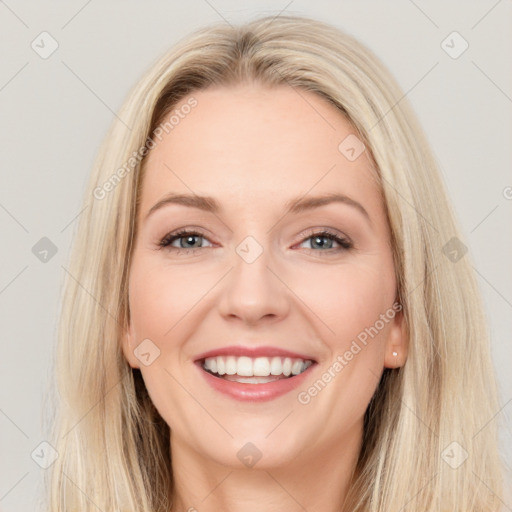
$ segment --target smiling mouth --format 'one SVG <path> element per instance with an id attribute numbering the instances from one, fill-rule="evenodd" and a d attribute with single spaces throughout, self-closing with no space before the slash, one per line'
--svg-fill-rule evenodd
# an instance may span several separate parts
<path id="1" fill-rule="evenodd" d="M 220 379 L 241 383 L 254 384 L 262 384 L 277 381 L 283 379 L 290 379 L 306 371 L 315 361 L 296 358 L 284 357 L 259 357 L 253 358 L 245 356 L 217 356 L 203 359 L 198 362 L 204 371 Z"/>

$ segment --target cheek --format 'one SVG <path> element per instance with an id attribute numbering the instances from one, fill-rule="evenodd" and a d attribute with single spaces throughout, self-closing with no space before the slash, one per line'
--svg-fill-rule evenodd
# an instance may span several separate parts
<path id="1" fill-rule="evenodd" d="M 198 303 L 211 286 L 216 273 L 212 277 L 211 272 L 192 272 L 179 267 L 170 268 L 160 264 L 156 265 L 141 259 L 135 261 L 131 271 L 130 280 L 130 311 L 132 320 L 137 338 L 145 337 L 159 339 L 163 339 L 169 331 L 178 322 Z"/>
<path id="2" fill-rule="evenodd" d="M 317 323 L 322 338 L 338 351 L 367 328 L 373 325 L 392 303 L 395 292 L 395 282 L 392 262 L 389 258 L 385 261 L 372 254 L 353 265 L 310 265 L 306 268 L 299 268 L 286 272 L 286 279 L 294 293 L 289 299 L 313 321 Z M 132 320 L 137 338 L 163 339 L 170 330 L 196 307 L 200 307 L 200 303 L 223 274 L 215 263 L 203 261 L 201 265 L 179 265 L 169 266 L 139 257 L 134 260 L 130 278 L 130 308 Z"/>
<path id="3" fill-rule="evenodd" d="M 391 307 L 395 296 L 395 283 L 393 267 L 380 264 L 342 266 L 311 274 L 310 283 L 317 283 L 314 287 L 302 288 L 303 300 L 321 320 L 321 331 L 330 356 L 323 362 L 323 373 L 318 378 L 328 384 L 318 386 L 322 391 L 311 390 L 312 394 L 318 395 L 318 400 L 331 405 L 333 416 L 340 425 L 344 425 L 348 418 L 361 418 L 377 386 L 382 369 L 387 337 L 392 325 L 394 311 Z"/>
<path id="4" fill-rule="evenodd" d="M 395 283 L 393 269 L 385 270 L 382 265 L 347 265 L 338 267 L 322 268 L 310 272 L 306 282 L 297 280 L 298 294 L 306 305 L 315 313 L 324 325 L 321 331 L 326 333 L 324 340 L 329 342 L 332 349 L 341 350 L 367 328 L 374 325 L 392 304 L 395 292 Z M 380 330 L 385 331 L 379 323 Z"/>
<path id="5" fill-rule="evenodd" d="M 131 270 L 129 291 L 130 315 L 135 337 L 134 345 L 138 345 L 143 339 L 150 339 L 158 348 L 159 354 L 149 366 L 139 365 L 148 392 L 152 402 L 160 414 L 171 428 L 180 428 L 185 431 L 184 418 L 190 419 L 194 414 L 199 416 L 199 412 L 191 405 L 189 396 L 180 385 L 179 368 L 182 343 L 188 335 L 182 330 L 186 325 L 186 315 L 206 290 L 201 290 L 197 279 L 193 279 L 189 273 L 177 271 L 161 265 L 156 265 L 150 260 L 139 256 L 134 258 Z"/>

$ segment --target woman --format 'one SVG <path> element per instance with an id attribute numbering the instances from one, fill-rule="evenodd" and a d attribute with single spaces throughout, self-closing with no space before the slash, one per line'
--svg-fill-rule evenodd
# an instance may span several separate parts
<path id="1" fill-rule="evenodd" d="M 51 510 L 196 511 L 230 510 L 391 511 L 498 511 L 501 471 L 492 419 L 498 408 L 487 333 L 475 279 L 432 155 L 402 92 L 383 65 L 361 44 L 331 26 L 304 17 L 263 18 L 235 28 L 223 24 L 207 27 L 188 37 L 155 64 L 131 93 L 104 143 L 90 179 L 87 208 L 81 218 L 64 295 L 58 357 L 58 373 L 61 402 L 54 440 L 59 456 L 51 474 Z"/>

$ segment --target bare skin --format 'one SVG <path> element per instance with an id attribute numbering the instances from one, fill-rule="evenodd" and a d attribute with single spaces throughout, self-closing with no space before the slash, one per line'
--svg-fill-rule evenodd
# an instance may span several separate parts
<path id="1" fill-rule="evenodd" d="M 372 176 L 366 152 L 351 162 L 337 147 L 354 129 L 334 106 L 315 94 L 282 86 L 272 89 L 246 84 L 234 87 L 209 89 L 193 93 L 198 105 L 151 150 L 144 179 L 137 234 L 129 280 L 130 328 L 123 338 L 123 351 L 131 367 L 140 369 L 154 405 L 171 428 L 171 449 L 175 486 L 172 512 L 296 511 L 325 512 L 341 511 L 361 445 L 364 413 L 384 369 L 403 365 L 408 354 L 405 326 L 402 313 L 390 314 L 397 292 L 389 229 L 382 200 Z M 239 401 L 220 393 L 207 384 L 195 360 L 199 354 L 212 349 L 237 344 L 245 346 L 271 346 L 311 355 L 316 362 L 303 386 L 271 400 L 260 402 Z M 293 199 L 340 193 L 361 204 L 368 214 L 345 202 L 334 202 L 296 213 L 286 212 L 284 204 Z M 222 207 L 216 214 L 172 202 L 147 213 L 170 192 L 213 197 Z M 383 327 L 348 360 L 344 355 L 363 331 L 388 313 Z M 148 338 L 161 353 L 148 367 L 140 363 L 133 350 Z M 263 252 L 250 264 L 237 253 L 237 247 L 250 235 Z M 262 457 L 250 468 L 236 454 L 250 441 Z M 186 227 L 200 235 L 179 237 L 163 248 L 159 244 L 166 235 Z M 350 248 L 316 233 L 325 229 L 350 242 Z M 327 372 L 332 378 L 317 394 L 307 392 Z M 339 355 L 345 358 L 341 370 L 333 365 Z"/>

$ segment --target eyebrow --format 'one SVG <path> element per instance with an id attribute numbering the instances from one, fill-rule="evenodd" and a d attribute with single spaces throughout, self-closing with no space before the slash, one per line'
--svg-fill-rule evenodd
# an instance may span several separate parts
<path id="1" fill-rule="evenodd" d="M 285 210 L 291 213 L 299 213 L 336 202 L 345 204 L 353 207 L 361 213 L 371 225 L 372 221 L 367 211 L 362 204 L 351 198 L 346 195 L 335 193 L 310 197 L 303 196 L 289 200 L 285 205 Z M 215 214 L 219 213 L 222 209 L 219 203 L 213 197 L 183 194 L 169 193 L 163 198 L 150 208 L 146 216 L 146 220 L 153 213 L 163 207 L 171 204 L 175 204 L 197 209 Z"/>

